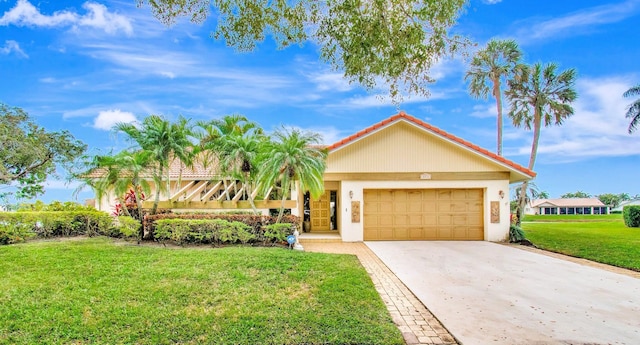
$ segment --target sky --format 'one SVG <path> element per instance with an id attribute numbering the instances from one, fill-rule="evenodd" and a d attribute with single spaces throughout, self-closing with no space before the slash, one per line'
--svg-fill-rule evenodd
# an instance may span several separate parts
<path id="1" fill-rule="evenodd" d="M 345 80 L 340 73 L 318 59 L 318 46 L 311 42 L 281 50 L 268 38 L 251 53 L 239 53 L 210 37 L 216 25 L 213 17 L 198 25 L 182 19 L 168 28 L 153 17 L 148 7 L 137 7 L 135 0 L 66 1 L 62 0 L 0 0 L 0 102 L 24 109 L 42 126 L 51 131 L 67 130 L 88 145 L 90 153 L 102 154 L 127 148 L 131 144 L 110 130 L 115 122 L 132 122 L 154 113 L 174 120 L 180 115 L 193 120 L 207 120 L 238 112 L 259 123 L 267 132 L 284 124 L 321 133 L 326 144 L 330 144 L 395 114 L 400 110 L 491 151 L 496 151 L 495 100 L 475 100 L 469 94 L 463 77 L 469 61 L 463 57 L 442 60 L 433 68 L 431 76 L 437 80 L 430 88 L 430 97 L 405 95 L 403 103 L 398 106 L 379 96 L 387 94 L 383 88 L 368 90 Z M 452 31 L 468 37 L 482 47 L 490 38 L 515 39 L 523 50 L 525 63 L 558 63 L 560 72 L 571 67 L 577 70 L 575 114 L 560 127 L 543 128 L 535 167 L 537 188 L 554 198 L 569 192 L 581 191 L 594 195 L 605 193 L 640 194 L 640 181 L 637 170 L 640 165 L 640 131 L 628 135 L 625 112 L 632 99 L 622 97 L 625 90 L 640 83 L 640 49 L 637 26 L 640 16 L 640 0 L 593 1 L 471 0 Z M 530 131 L 514 127 L 505 116 L 504 156 L 524 166 L 528 164 L 532 138 Z M 72 197 L 76 184 L 50 178 L 41 200 L 83 200 L 93 196 L 89 190 Z"/>

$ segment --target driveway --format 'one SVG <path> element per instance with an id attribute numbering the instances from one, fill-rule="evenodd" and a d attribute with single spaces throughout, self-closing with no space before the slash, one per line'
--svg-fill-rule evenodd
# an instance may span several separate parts
<path id="1" fill-rule="evenodd" d="M 463 345 L 507 344 L 640 344 L 640 279 L 635 278 L 503 245 L 487 242 L 365 242 L 368 247 L 390 268 Z"/>

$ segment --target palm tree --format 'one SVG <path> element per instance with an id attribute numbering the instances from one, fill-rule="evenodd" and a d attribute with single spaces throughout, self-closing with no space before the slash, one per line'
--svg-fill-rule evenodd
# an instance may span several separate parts
<path id="1" fill-rule="evenodd" d="M 258 163 L 260 149 L 264 142 L 264 136 L 250 132 L 241 135 L 236 133 L 229 134 L 220 138 L 220 146 L 217 153 L 219 164 L 221 174 L 233 177 L 241 181 L 243 185 L 243 193 L 246 193 L 246 197 L 255 213 L 259 214 L 253 200 L 254 181 L 253 177 L 255 176 Z"/>
<path id="2" fill-rule="evenodd" d="M 200 159 L 202 159 L 205 168 L 216 158 L 220 158 L 222 151 L 225 137 L 230 136 L 240 136 L 252 134 L 255 135 L 263 135 L 263 131 L 257 123 L 248 120 L 245 116 L 238 114 L 227 115 L 220 119 L 215 119 L 208 121 L 200 121 L 195 124 L 201 130 L 194 133 L 199 141 L 197 148 L 198 153 L 201 153 Z M 226 189 L 228 187 L 226 178 L 222 180 Z M 228 194 L 226 196 L 227 200 L 231 200 Z"/>
<path id="3" fill-rule="evenodd" d="M 503 122 L 501 82 L 505 79 L 511 80 L 521 67 L 520 60 L 522 53 L 514 40 L 499 40 L 493 39 L 488 42 L 486 47 L 476 53 L 465 75 L 465 80 L 470 80 L 469 89 L 470 94 L 476 98 L 487 99 L 490 89 L 492 96 L 496 99 L 497 115 L 497 155 L 502 156 L 502 144 Z"/>
<path id="4" fill-rule="evenodd" d="M 571 103 L 578 97 L 574 88 L 576 73 L 575 69 L 569 69 L 558 74 L 556 73 L 557 65 L 551 62 L 543 67 L 539 62 L 531 66 L 524 66 L 520 77 L 509 81 L 509 88 L 505 93 L 510 102 L 510 108 L 509 115 L 516 127 L 524 126 L 528 130 L 533 129 L 533 137 L 528 169 L 533 170 L 536 158 L 542 124 L 546 127 L 553 125 L 562 125 L 563 121 L 575 113 Z M 526 182 L 522 184 L 519 203 L 519 212 L 518 218 L 520 221 L 525 205 L 525 193 L 528 183 Z"/>
<path id="5" fill-rule="evenodd" d="M 626 117 L 631 120 L 628 129 L 628 133 L 630 134 L 634 132 L 640 124 L 640 97 L 633 102 L 633 103 L 629 105 L 627 110 Z M 639 85 L 632 87 L 626 91 L 623 95 L 625 97 L 640 96 L 640 83 Z"/>
<path id="6" fill-rule="evenodd" d="M 187 119 L 180 117 L 176 123 L 172 123 L 160 116 L 156 115 L 150 115 L 144 119 L 139 129 L 136 125 L 125 123 L 119 123 L 114 126 L 115 131 L 121 131 L 128 135 L 142 150 L 150 152 L 153 158 L 157 163 L 156 174 L 161 182 L 165 171 L 167 174 L 166 188 L 162 183 L 156 184 L 156 190 L 154 203 L 151 214 L 156 213 L 161 191 L 165 190 L 170 194 L 170 172 L 169 167 L 173 159 L 179 159 L 182 164 L 191 165 L 193 160 L 193 151 L 190 139 L 192 132 L 191 128 Z"/>
<path id="7" fill-rule="evenodd" d="M 305 132 L 295 129 L 287 129 L 283 127 L 273 134 L 273 139 L 266 144 L 262 154 L 264 158 L 262 162 L 258 179 L 262 187 L 266 189 L 279 183 L 282 189 L 282 203 L 278 217 L 277 222 L 281 221 L 284 210 L 284 204 L 288 193 L 291 189 L 292 184 L 296 179 L 299 183 L 299 187 L 302 192 L 309 191 L 312 197 L 319 198 L 324 192 L 323 174 L 326 168 L 327 151 L 317 146 L 321 141 L 320 135 L 316 133 Z"/>
<path id="8" fill-rule="evenodd" d="M 94 189 L 96 196 L 99 200 L 111 191 L 113 191 L 117 199 L 122 202 L 121 197 L 126 193 L 132 190 L 134 194 L 138 213 L 137 218 L 143 220 L 143 213 L 142 202 L 143 198 L 142 193 L 149 193 L 150 187 L 145 175 L 152 170 L 153 165 L 152 154 L 147 151 L 123 151 L 115 155 L 98 155 L 94 156 L 87 166 L 87 170 L 81 174 L 85 183 Z M 130 216 L 127 207 L 123 207 L 125 214 Z M 92 173 L 98 171 L 100 176 L 96 178 Z"/>

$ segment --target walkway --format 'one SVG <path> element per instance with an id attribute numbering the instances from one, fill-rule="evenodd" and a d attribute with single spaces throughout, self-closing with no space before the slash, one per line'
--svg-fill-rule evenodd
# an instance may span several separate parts
<path id="1" fill-rule="evenodd" d="M 356 255 L 370 276 L 377 290 L 388 309 L 393 320 L 400 330 L 405 340 L 408 345 L 439 344 L 458 344 L 455 340 L 436 318 L 364 243 L 303 243 L 305 251 Z"/>

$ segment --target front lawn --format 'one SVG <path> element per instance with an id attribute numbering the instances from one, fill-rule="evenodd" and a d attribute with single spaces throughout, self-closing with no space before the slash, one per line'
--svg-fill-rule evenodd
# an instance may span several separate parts
<path id="1" fill-rule="evenodd" d="M 157 247 L 140 247 L 103 238 L 38 242 L 0 247 L 0 344 L 254 344 L 403 344 L 403 339 L 365 271 L 355 256 L 296 252 L 278 248 L 250 248 L 234 247 L 219 249 L 202 248 L 176 249 Z"/>
<path id="2" fill-rule="evenodd" d="M 627 228 L 622 220 L 622 216 L 618 214 L 617 219 L 607 220 L 596 218 L 592 221 L 579 220 L 573 222 L 569 221 L 545 222 L 523 222 L 522 226 L 528 239 L 541 248 L 548 250 L 629 269 L 640 271 L 640 228 Z"/>

